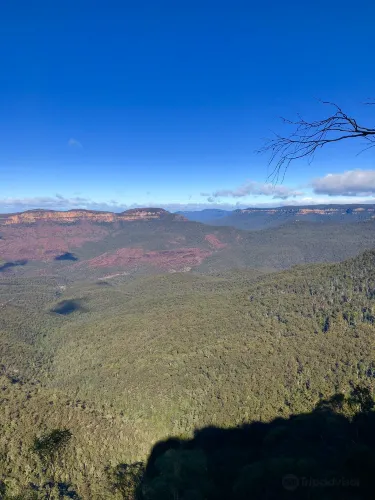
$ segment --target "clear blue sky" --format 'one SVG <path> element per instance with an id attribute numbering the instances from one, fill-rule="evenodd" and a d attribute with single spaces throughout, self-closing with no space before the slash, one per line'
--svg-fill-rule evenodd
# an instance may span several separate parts
<path id="1" fill-rule="evenodd" d="M 2 2 L 0 18 L 0 211 L 39 206 L 64 206 L 123 207 L 135 204 L 177 207 L 189 204 L 223 206 L 238 203 L 242 206 L 283 203 L 267 193 L 263 185 L 267 175 L 267 158 L 254 153 L 271 130 L 281 131 L 280 114 L 293 118 L 298 111 L 310 119 L 326 113 L 316 102 L 316 98 L 336 101 L 360 118 L 375 125 L 375 111 L 360 105 L 367 97 L 375 97 L 374 34 L 375 2 L 323 1 L 184 1 L 47 1 L 13 0 Z M 311 189 L 311 179 L 337 173 L 337 182 L 348 182 L 350 170 L 364 171 L 371 179 L 375 166 L 374 152 L 356 156 L 360 144 L 344 144 L 339 148 L 331 148 L 319 153 L 312 166 L 302 162 L 291 167 L 284 182 L 285 188 L 302 194 L 284 201 L 290 203 L 324 199 Z M 365 195 L 359 190 L 351 201 L 372 200 L 375 183 Z M 251 187 L 247 196 L 232 196 L 228 193 L 238 193 L 244 185 Z M 345 198 L 325 196 L 332 202 Z M 224 191 L 229 192 L 223 196 L 211 196 Z"/>

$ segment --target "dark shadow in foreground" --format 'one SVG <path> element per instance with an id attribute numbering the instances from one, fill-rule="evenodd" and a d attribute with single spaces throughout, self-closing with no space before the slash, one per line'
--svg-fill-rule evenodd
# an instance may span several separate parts
<path id="1" fill-rule="evenodd" d="M 309 499 L 341 499 L 354 500 L 375 498 L 375 420 L 374 403 L 369 389 L 355 388 L 348 398 L 340 394 L 320 403 L 311 413 L 292 416 L 286 419 L 278 418 L 268 423 L 257 422 L 227 429 L 208 427 L 196 431 L 193 438 L 189 440 L 174 438 L 156 443 L 144 468 L 142 464 L 120 465 L 112 471 L 112 488 L 122 493 L 122 497 L 143 500 L 188 500 Z"/>

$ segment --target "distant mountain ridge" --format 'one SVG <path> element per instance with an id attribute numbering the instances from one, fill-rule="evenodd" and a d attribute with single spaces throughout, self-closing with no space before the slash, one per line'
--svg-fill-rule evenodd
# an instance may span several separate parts
<path id="1" fill-rule="evenodd" d="M 198 211 L 179 211 L 175 214 L 181 215 L 187 218 L 192 221 L 206 223 L 212 221 L 217 220 L 230 215 L 233 211 L 224 210 L 220 209 L 205 209 Z"/>
<path id="2" fill-rule="evenodd" d="M 0 214 L 0 226 L 9 225 L 25 224 L 29 225 L 40 222 L 52 222 L 60 224 L 67 224 L 85 221 L 104 223 L 159 220 L 180 221 L 192 221 L 217 226 L 232 226 L 238 229 L 256 230 L 279 226 L 287 222 L 301 221 L 316 222 L 350 222 L 363 221 L 375 218 L 375 204 L 332 204 L 326 205 L 284 206 L 273 208 L 265 208 L 251 207 L 244 209 L 237 209 L 232 211 L 217 209 L 206 209 L 199 211 L 179 211 L 172 213 L 162 208 L 147 207 L 131 209 L 121 212 L 100 211 L 83 209 L 75 209 L 63 211 L 57 210 L 35 209 L 16 213 Z"/>
<path id="3" fill-rule="evenodd" d="M 252 223 L 264 224 L 270 219 L 275 225 L 259 231 L 246 231 L 221 224 L 218 218 L 216 227 L 186 219 L 180 214 L 173 214 L 162 209 L 135 209 L 118 214 L 83 210 L 74 210 L 65 212 L 36 210 L 15 214 L 3 215 L 0 222 L 0 278 L 7 275 L 28 276 L 68 276 L 73 280 L 116 275 L 168 273 L 173 272 L 217 272 L 234 268 L 285 269 L 291 266 L 304 263 L 341 260 L 355 255 L 360 251 L 375 247 L 375 219 L 366 211 L 363 222 L 359 217 L 364 211 L 353 212 L 355 217 L 343 216 L 360 223 L 338 223 L 314 210 L 312 215 L 325 218 L 328 223 L 318 223 L 301 217 L 285 218 L 264 214 L 263 210 L 256 209 L 256 215 L 246 212 L 238 217 L 253 217 Z"/>
<path id="4" fill-rule="evenodd" d="M 262 208 L 252 207 L 230 211 L 226 211 L 211 209 L 195 212 L 183 211 L 178 213 L 190 220 L 202 222 L 206 224 L 218 226 L 232 226 L 238 229 L 257 230 L 273 227 L 277 227 L 288 222 L 306 221 L 311 222 L 331 222 L 346 223 L 363 221 L 375 218 L 375 204 L 328 204 L 325 205 L 285 206 L 273 208 Z"/>
<path id="5" fill-rule="evenodd" d="M 164 219 L 177 220 L 181 221 L 186 219 L 181 215 L 177 214 L 173 214 L 161 208 L 139 208 L 132 209 L 119 213 L 81 209 L 77 209 L 65 211 L 49 210 L 30 210 L 23 212 L 11 214 L 0 214 L 0 225 L 27 224 L 33 224 L 37 222 L 48 221 L 58 223 L 72 223 L 85 220 L 96 222 L 111 223 L 125 221 L 151 220 Z"/>

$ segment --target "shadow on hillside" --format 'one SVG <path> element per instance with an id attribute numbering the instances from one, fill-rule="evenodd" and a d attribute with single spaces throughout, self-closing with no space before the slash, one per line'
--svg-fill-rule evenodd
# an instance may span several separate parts
<path id="1" fill-rule="evenodd" d="M 316 409 L 310 413 L 292 416 L 286 419 L 278 418 L 269 423 L 256 422 L 236 428 L 225 429 L 209 427 L 197 430 L 193 438 L 188 440 L 173 438 L 156 443 L 144 468 L 140 464 L 120 465 L 117 471 L 117 490 L 122 491 L 125 497 L 146 500 L 190 500 L 307 499 L 344 499 L 351 500 L 375 498 L 375 420 L 374 403 L 368 390 L 356 388 L 348 399 L 341 394 L 320 403 Z M 137 487 L 135 496 L 126 496 L 126 488 Z"/>
<path id="2" fill-rule="evenodd" d="M 57 261 L 67 261 L 65 260 L 72 261 L 76 261 L 79 259 L 74 254 L 69 252 L 66 252 L 58 256 L 56 256 L 54 260 Z"/>
<path id="3" fill-rule="evenodd" d="M 104 281 L 100 280 L 102 281 L 97 281 L 95 284 L 100 287 L 112 287 L 111 283 L 107 282 L 108 281 Z"/>
<path id="4" fill-rule="evenodd" d="M 13 261 L 4 263 L 5 264 L 0 265 L 0 272 L 2 272 L 9 268 L 18 266 L 22 266 L 26 265 L 28 261 L 26 259 L 22 259 L 22 260 Z"/>
<path id="5" fill-rule="evenodd" d="M 51 312 L 61 315 L 68 315 L 78 311 L 81 312 L 85 312 L 86 310 L 81 304 L 81 300 L 64 300 L 60 302 L 55 306 L 55 307 L 51 309 Z"/>

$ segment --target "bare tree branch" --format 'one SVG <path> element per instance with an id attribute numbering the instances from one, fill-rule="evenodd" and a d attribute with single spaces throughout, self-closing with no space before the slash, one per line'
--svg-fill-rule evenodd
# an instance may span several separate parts
<path id="1" fill-rule="evenodd" d="M 375 128 L 371 128 L 360 125 L 355 119 L 347 115 L 337 104 L 325 101 L 320 101 L 325 105 L 333 107 L 335 112 L 327 118 L 321 120 L 309 122 L 298 115 L 298 121 L 292 121 L 282 117 L 283 124 L 294 126 L 296 130 L 289 136 L 283 136 L 276 133 L 274 138 L 266 140 L 264 146 L 256 152 L 261 153 L 270 153 L 269 164 L 274 166 L 269 178 L 278 181 L 281 173 L 284 177 L 286 171 L 291 162 L 306 157 L 312 160 L 316 151 L 330 143 L 335 143 L 344 140 L 354 138 L 363 138 L 372 144 L 362 150 L 363 151 L 375 146 Z M 369 100 L 366 105 L 375 105 L 375 102 Z"/>

